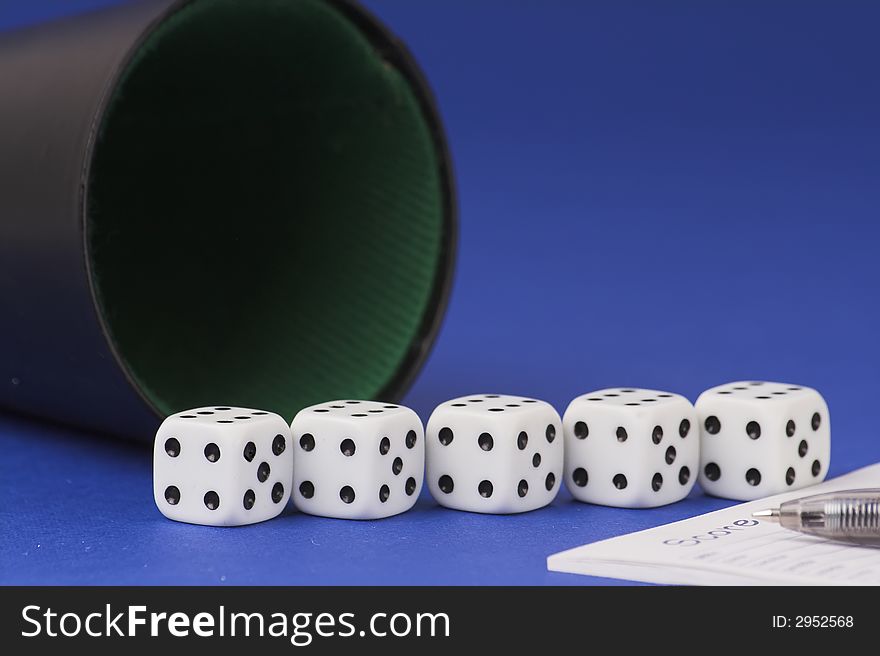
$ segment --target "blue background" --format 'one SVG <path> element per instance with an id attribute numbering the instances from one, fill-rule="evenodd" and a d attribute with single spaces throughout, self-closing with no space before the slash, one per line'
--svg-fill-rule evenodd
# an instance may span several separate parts
<path id="1" fill-rule="evenodd" d="M 460 188 L 461 242 L 455 292 L 437 347 L 407 401 L 425 420 L 436 403 L 459 394 L 497 391 L 545 398 L 562 411 L 570 399 L 591 389 L 619 384 L 667 389 L 695 398 L 702 389 L 733 379 L 776 379 L 815 386 L 828 398 L 834 425 L 832 476 L 880 460 L 877 435 L 880 314 L 877 298 L 880 191 L 880 38 L 880 4 L 865 2 L 594 2 L 470 0 L 372 0 L 366 3 L 410 45 L 431 80 L 447 125 Z M 149 452 L 141 447 L 5 416 L 0 419 L 0 583 L 221 584 L 583 584 L 599 580 L 546 572 L 545 557 L 555 551 L 722 507 L 729 502 L 694 494 L 684 502 L 656 510 L 619 510 L 574 503 L 564 491 L 550 508 L 520 516 L 481 516 L 440 509 L 425 495 L 412 513 L 379 522 L 346 522 L 289 514 L 266 524 L 236 529 L 201 528 L 165 521 L 152 505 Z M 110 3 L 106 0 L 33 0 L 0 3 L 0 30 Z"/>

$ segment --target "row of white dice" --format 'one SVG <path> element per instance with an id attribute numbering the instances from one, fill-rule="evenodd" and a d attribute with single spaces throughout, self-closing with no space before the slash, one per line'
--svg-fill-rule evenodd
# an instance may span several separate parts
<path id="1" fill-rule="evenodd" d="M 801 386 L 756 381 L 727 384 L 704 391 L 694 406 L 682 396 L 651 390 L 628 388 L 603 389 L 574 399 L 565 413 L 565 481 L 574 498 L 585 502 L 622 507 L 654 507 L 677 501 L 687 496 L 697 478 L 705 493 L 737 500 L 750 500 L 822 482 L 828 470 L 830 455 L 830 422 L 827 404 L 817 391 Z"/>
<path id="2" fill-rule="evenodd" d="M 224 406 L 205 407 L 168 416 L 158 431 L 154 447 L 154 499 L 161 512 L 172 520 L 218 526 L 244 525 L 264 521 L 279 515 L 292 497 L 297 508 L 311 514 L 354 519 L 379 518 L 401 513 L 412 507 L 423 485 L 425 453 L 423 425 L 415 412 L 402 406 L 377 402 L 348 400 L 322 404 L 301 410 L 289 427 L 279 415 L 269 412 Z"/>
<path id="3" fill-rule="evenodd" d="M 458 509 L 495 513 L 523 512 L 549 504 L 561 485 L 563 458 L 562 422 L 551 405 L 534 399 L 483 395 L 450 401 L 438 407 L 429 422 L 427 441 L 421 421 L 414 411 L 399 405 L 355 400 L 328 402 L 301 410 L 288 428 L 283 419 L 272 413 L 222 406 L 196 409 L 171 416 L 159 427 L 154 448 L 154 498 L 161 512 L 173 520 L 224 526 L 257 523 L 278 515 L 291 497 L 296 508 L 309 514 L 348 519 L 376 519 L 402 513 L 413 506 L 423 486 L 427 452 L 430 489 L 442 505 Z"/>
<path id="4" fill-rule="evenodd" d="M 562 419 L 549 404 L 535 399 L 500 395 L 472 395 L 441 404 L 432 414 L 425 433 L 416 412 L 399 405 L 354 400 L 325 403 L 301 410 L 289 428 L 281 417 L 271 413 L 224 406 L 198 409 L 168 417 L 157 434 L 154 456 L 154 499 L 168 518 L 199 524 L 238 525 L 259 522 L 278 515 L 291 497 L 297 508 L 310 514 L 353 519 L 375 519 L 404 512 L 413 506 L 427 474 L 430 493 L 445 507 L 485 513 L 517 513 L 545 506 L 554 499 L 563 480 L 575 498 L 585 502 L 627 507 L 652 507 L 685 498 L 698 477 L 708 493 L 738 499 L 750 499 L 819 482 L 827 472 L 830 442 L 827 406 L 816 391 L 796 386 L 755 382 L 728 384 L 703 393 L 695 407 L 680 395 L 632 388 L 602 390 L 574 399 Z"/>

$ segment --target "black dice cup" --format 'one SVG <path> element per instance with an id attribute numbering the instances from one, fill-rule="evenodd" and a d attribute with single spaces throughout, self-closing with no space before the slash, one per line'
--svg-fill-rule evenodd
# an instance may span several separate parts
<path id="1" fill-rule="evenodd" d="M 133 3 L 2 35 L 0 48 L 0 408 L 112 434 L 149 438 L 164 415 L 190 407 L 217 404 L 265 408 L 289 418 L 302 406 L 332 398 L 398 399 L 411 383 L 435 338 L 450 288 L 457 227 L 453 182 L 444 134 L 430 90 L 405 46 L 356 3 L 339 0 L 159 0 Z"/>

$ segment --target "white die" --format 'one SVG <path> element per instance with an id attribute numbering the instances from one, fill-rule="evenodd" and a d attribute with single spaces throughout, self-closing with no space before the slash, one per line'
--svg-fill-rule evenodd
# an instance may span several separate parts
<path id="1" fill-rule="evenodd" d="M 530 511 L 547 505 L 554 499 L 559 489 L 563 462 L 563 444 L 559 414 L 546 402 L 515 396 L 489 395 L 472 395 L 446 402 L 437 407 L 430 418 L 426 429 L 428 486 L 435 499 L 443 506 L 466 511 L 503 514 Z"/>
<path id="2" fill-rule="evenodd" d="M 821 482 L 826 476 L 830 460 L 830 417 L 826 402 L 816 390 L 803 386 L 779 383 L 755 381 L 724 384 L 703 392 L 696 402 L 701 431 L 701 463 L 699 481 L 705 492 L 716 496 L 745 501 L 796 489 Z"/>
<path id="3" fill-rule="evenodd" d="M 683 499 L 691 490 L 696 480 L 699 463 L 699 435 L 696 412 L 692 404 L 682 396 L 666 392 L 633 388 L 617 388 L 598 391 L 575 398 L 568 407 L 563 418 L 565 445 L 565 484 L 577 500 L 601 505 L 636 508 L 661 506 Z"/>
<path id="4" fill-rule="evenodd" d="M 415 504 L 423 484 L 425 452 L 424 429 L 414 410 L 398 405 L 371 401 L 347 400 L 324 403 L 304 409 L 297 414 L 291 425 L 294 448 L 293 499 L 297 509 L 309 514 L 346 519 L 378 519 L 405 512 Z"/>
<path id="5" fill-rule="evenodd" d="M 246 525 L 271 519 L 281 513 L 290 497 L 289 483 L 292 471 L 292 452 L 289 428 L 283 418 L 271 412 L 224 406 L 200 408 L 171 415 L 160 426 L 154 443 L 153 470 L 154 499 L 161 513 L 170 519 L 188 523 L 218 526 Z"/>

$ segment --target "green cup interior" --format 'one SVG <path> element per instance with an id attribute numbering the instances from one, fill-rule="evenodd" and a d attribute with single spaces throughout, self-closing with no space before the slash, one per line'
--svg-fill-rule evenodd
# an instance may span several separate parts
<path id="1" fill-rule="evenodd" d="M 163 415 L 198 405 L 233 404 L 274 410 L 289 418 L 301 407 L 331 398 L 380 396 L 400 376 L 436 308 L 448 231 L 442 158 L 427 114 L 409 78 L 386 58 L 342 11 L 322 0 L 196 0 L 181 7 L 151 31 L 120 75 L 104 112 L 91 160 L 86 200 L 86 239 L 92 285 L 105 330 L 128 375 L 154 407 Z"/>

